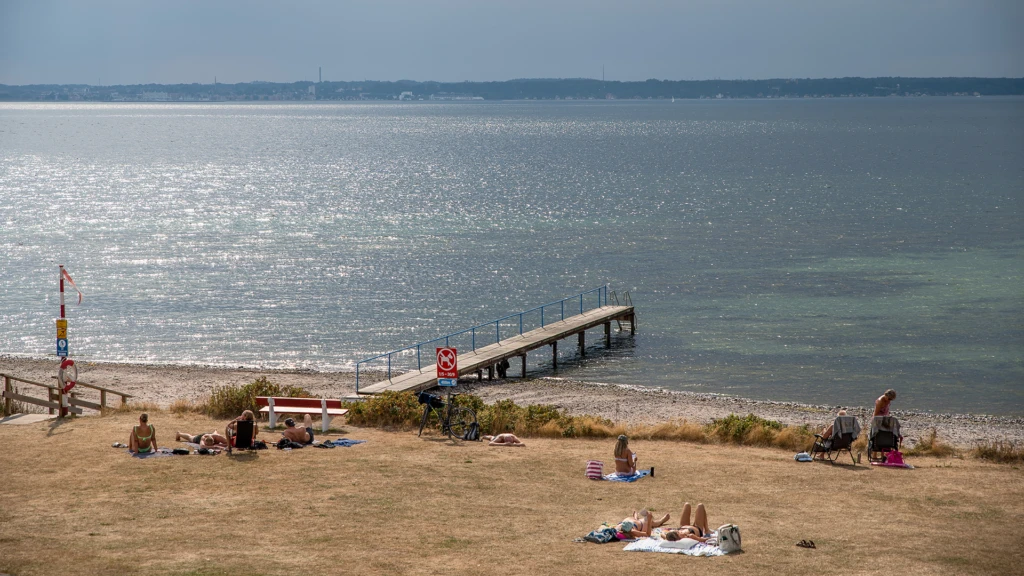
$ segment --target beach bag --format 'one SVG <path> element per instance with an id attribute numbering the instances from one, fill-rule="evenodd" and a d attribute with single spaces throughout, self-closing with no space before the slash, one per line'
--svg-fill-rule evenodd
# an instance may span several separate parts
<path id="1" fill-rule="evenodd" d="M 463 439 L 469 441 L 479 441 L 479 424 L 476 422 L 472 422 L 464 434 Z"/>
<path id="2" fill-rule="evenodd" d="M 603 479 L 603 462 L 599 461 L 588 461 L 586 469 L 586 477 L 593 480 L 599 480 Z"/>
<path id="3" fill-rule="evenodd" d="M 584 536 L 584 540 L 595 543 L 607 543 L 616 539 L 616 529 L 612 527 L 608 527 L 595 530 Z"/>
<path id="4" fill-rule="evenodd" d="M 902 453 L 900 451 L 892 450 L 887 453 L 886 460 L 885 464 L 889 465 L 904 466 L 905 464 L 902 457 Z"/>
<path id="5" fill-rule="evenodd" d="M 739 527 L 733 524 L 727 524 L 722 526 L 718 530 L 718 546 L 723 552 L 728 553 L 741 550 L 741 537 Z"/>

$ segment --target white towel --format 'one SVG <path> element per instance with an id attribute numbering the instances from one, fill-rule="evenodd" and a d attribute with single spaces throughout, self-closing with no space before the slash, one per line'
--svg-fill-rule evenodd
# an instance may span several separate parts
<path id="1" fill-rule="evenodd" d="M 717 546 L 710 545 L 706 543 L 699 543 L 688 549 L 672 548 L 664 547 L 660 546 L 662 539 L 650 537 L 652 538 L 642 538 L 628 544 L 624 547 L 624 551 L 653 552 L 657 552 L 677 554 L 683 554 L 693 556 L 721 556 L 727 554 Z M 717 532 L 712 532 L 710 536 L 717 541 Z"/>

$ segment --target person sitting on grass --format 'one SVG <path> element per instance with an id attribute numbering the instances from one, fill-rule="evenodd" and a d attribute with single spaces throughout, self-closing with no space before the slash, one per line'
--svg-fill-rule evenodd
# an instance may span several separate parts
<path id="1" fill-rule="evenodd" d="M 896 398 L 896 392 L 892 389 L 888 389 L 885 393 L 876 400 L 873 417 L 882 416 L 888 416 L 889 414 L 891 401 Z"/>
<path id="2" fill-rule="evenodd" d="M 512 433 L 503 433 L 495 436 L 486 435 L 482 437 L 484 441 L 489 442 L 488 446 L 500 446 L 523 447 L 526 445 Z"/>
<path id="3" fill-rule="evenodd" d="M 709 531 L 707 515 L 705 507 L 702 503 L 698 503 L 693 524 L 690 524 L 690 520 L 691 506 L 689 502 L 685 502 L 680 519 L 680 528 L 661 533 L 664 540 L 673 541 L 677 541 L 684 538 L 688 538 L 702 542 L 707 542 Z"/>
<path id="4" fill-rule="evenodd" d="M 631 517 L 625 519 L 615 526 L 616 532 L 616 537 L 620 540 L 648 537 L 651 535 L 653 528 L 660 527 L 670 519 L 670 514 L 665 514 L 660 520 L 654 520 L 652 514 L 646 509 L 639 512 L 634 511 Z"/>
<path id="5" fill-rule="evenodd" d="M 285 421 L 285 428 L 282 432 L 283 437 L 293 442 L 301 444 L 312 444 L 314 437 L 312 426 L 312 417 L 307 413 L 304 417 L 304 426 L 301 428 L 297 427 L 294 419 L 288 417 Z"/>
<path id="6" fill-rule="evenodd" d="M 618 436 L 614 451 L 614 456 L 616 473 L 620 475 L 636 475 L 636 467 L 637 457 L 636 453 L 630 450 L 628 444 L 628 438 L 625 434 Z"/>
<path id="7" fill-rule="evenodd" d="M 129 451 L 134 453 L 143 454 L 154 452 L 158 449 L 157 441 L 155 435 L 155 428 L 148 424 L 148 413 L 141 413 L 139 420 L 139 424 L 133 427 L 130 436 L 128 445 Z"/>
<path id="8" fill-rule="evenodd" d="M 258 426 L 255 422 L 254 413 L 250 410 L 245 410 L 239 417 L 229 422 L 226 428 L 224 436 L 229 440 L 231 446 L 235 446 L 235 433 L 238 421 L 250 421 L 254 422 L 253 427 L 252 443 L 255 443 L 258 432 Z"/>
<path id="9" fill-rule="evenodd" d="M 176 441 L 198 444 L 202 447 L 210 448 L 215 447 L 226 447 L 228 444 L 228 439 L 224 436 L 214 431 L 212 432 L 193 435 L 179 431 L 176 434 Z"/>

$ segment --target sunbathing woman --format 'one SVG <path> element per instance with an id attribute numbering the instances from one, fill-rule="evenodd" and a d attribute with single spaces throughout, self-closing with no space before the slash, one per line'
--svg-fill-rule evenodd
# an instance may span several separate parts
<path id="1" fill-rule="evenodd" d="M 128 445 L 130 452 L 142 454 L 153 452 L 158 449 L 157 441 L 155 437 L 155 428 L 148 424 L 148 414 L 144 413 L 140 415 L 139 424 L 133 427 L 130 436 Z"/>
<path id="2" fill-rule="evenodd" d="M 495 436 L 486 435 L 482 437 L 484 441 L 488 441 L 490 446 L 500 446 L 523 447 L 526 445 L 518 439 L 514 434 L 508 433 L 503 433 Z"/>
<path id="3" fill-rule="evenodd" d="M 696 513 L 693 524 L 690 524 L 690 520 L 691 506 L 689 502 L 685 502 L 680 519 L 680 528 L 662 533 L 662 537 L 666 540 L 671 541 L 677 541 L 684 538 L 688 538 L 696 540 L 700 542 L 706 542 L 708 538 L 709 530 L 706 510 L 703 504 L 699 503 L 696 508 Z"/>
<path id="4" fill-rule="evenodd" d="M 614 456 L 616 473 L 632 475 L 636 473 L 636 464 L 637 458 L 636 453 L 630 450 L 628 444 L 628 439 L 626 435 L 619 435 L 614 450 Z"/>
<path id="5" fill-rule="evenodd" d="M 652 529 L 661 526 L 670 519 L 670 514 L 665 514 L 660 520 L 654 520 L 652 514 L 645 509 L 639 512 L 634 511 L 631 517 L 624 520 L 615 526 L 617 532 L 616 537 L 621 540 L 648 537 L 651 535 Z"/>
<path id="6" fill-rule="evenodd" d="M 176 432 L 176 440 L 179 441 L 198 444 L 202 447 L 208 447 L 221 446 L 226 447 L 228 444 L 228 439 L 224 436 L 214 431 L 212 432 L 195 435 L 191 435 L 187 433 L 181 432 Z"/>

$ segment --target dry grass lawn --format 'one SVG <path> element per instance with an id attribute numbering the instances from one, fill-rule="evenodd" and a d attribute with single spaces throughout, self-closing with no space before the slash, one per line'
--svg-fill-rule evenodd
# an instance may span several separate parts
<path id="1" fill-rule="evenodd" d="M 820 574 L 824 573 L 977 574 L 1021 573 L 1024 562 L 1024 474 L 1018 467 L 955 459 L 915 458 L 916 471 L 797 463 L 782 450 L 668 442 L 634 442 L 643 466 L 655 465 L 657 477 L 630 484 L 589 481 L 583 475 L 585 461 L 594 457 L 610 463 L 613 441 L 528 439 L 526 449 L 490 448 L 479 443 L 454 444 L 409 433 L 345 427 L 343 434 L 369 443 L 350 448 L 263 451 L 253 455 L 183 456 L 138 461 L 109 444 L 125 440 L 135 415 L 118 415 L 0 429 L 0 573 L 16 574 L 495 574 L 657 574 L 698 570 L 703 574 Z M 706 503 L 714 526 L 730 521 L 741 526 L 745 552 L 718 558 L 623 552 L 621 544 L 594 545 L 571 542 L 604 522 L 618 519 L 643 506 L 678 517 L 683 501 Z M 223 425 L 198 416 L 151 415 L 162 445 L 171 446 L 174 430 L 197 432 Z M 816 551 L 793 546 L 800 539 L 815 540 Z"/>

